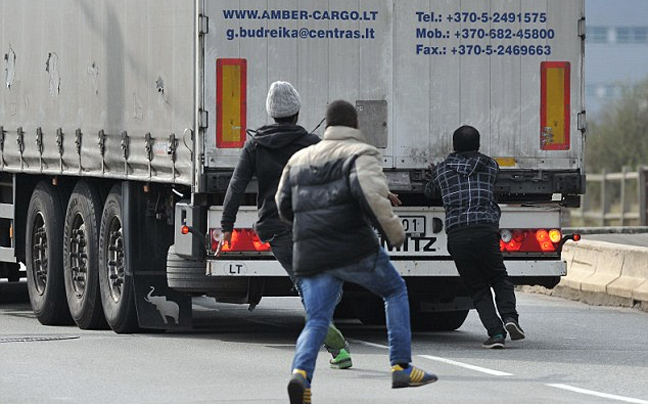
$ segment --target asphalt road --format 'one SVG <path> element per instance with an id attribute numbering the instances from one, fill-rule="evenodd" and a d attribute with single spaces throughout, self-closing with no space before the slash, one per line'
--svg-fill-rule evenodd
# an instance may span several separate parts
<path id="1" fill-rule="evenodd" d="M 294 298 L 265 298 L 254 312 L 248 312 L 245 306 L 218 304 L 207 298 L 194 298 L 195 331 L 189 333 L 133 334 L 118 335 L 110 331 L 84 331 L 72 326 L 45 327 L 34 318 L 22 288 L 0 283 L 0 296 L 17 302 L 0 304 L 0 404 L 61 403 L 130 403 L 137 404 L 160 403 L 186 404 L 211 403 L 257 404 L 262 403 L 287 403 L 286 386 L 296 338 L 304 323 L 299 301 Z M 486 335 L 473 310 L 459 331 L 439 333 L 416 333 L 413 337 L 414 364 L 438 374 L 438 383 L 414 389 L 391 390 L 385 330 L 349 321 L 337 323 L 351 341 L 354 368 L 334 371 L 327 366 L 327 353 L 321 351 L 313 385 L 313 403 L 463 403 L 648 403 L 648 313 L 623 308 L 595 307 L 542 295 L 520 293 L 517 298 L 521 324 L 528 336 L 526 340 L 507 343 L 507 349 L 499 351 L 485 350 L 480 345 Z"/>
<path id="2" fill-rule="evenodd" d="M 582 239 L 591 240 L 602 241 L 625 245 L 634 246 L 648 247 L 648 233 L 629 234 L 617 233 L 611 233 L 607 234 L 586 234 L 582 235 Z"/>

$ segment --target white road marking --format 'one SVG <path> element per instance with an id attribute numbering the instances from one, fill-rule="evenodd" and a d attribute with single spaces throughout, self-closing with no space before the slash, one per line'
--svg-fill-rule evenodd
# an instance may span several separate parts
<path id="1" fill-rule="evenodd" d="M 473 370 L 492 375 L 497 376 L 512 376 L 512 374 L 491 369 L 481 367 L 451 360 L 439 357 L 432 356 L 428 355 L 418 355 L 418 357 L 453 365 L 468 369 Z M 389 349 L 389 347 L 384 345 L 355 339 L 350 339 L 350 341 L 364 345 L 369 346 L 385 349 Z"/>
<path id="2" fill-rule="evenodd" d="M 648 404 L 648 401 L 644 400 L 615 395 L 588 390 L 567 385 L 563 384 L 546 384 L 548 386 L 569 391 L 582 394 L 604 398 L 631 403 L 642 404 Z"/>
<path id="3" fill-rule="evenodd" d="M 385 349 L 389 349 L 389 347 L 388 346 L 370 342 L 354 339 L 349 339 L 350 342 L 358 343 L 364 345 L 378 348 Z"/>
<path id="4" fill-rule="evenodd" d="M 582 394 L 630 403 L 639 404 L 648 404 L 648 401 L 644 400 L 610 394 L 579 388 L 563 384 L 546 384 L 547 386 L 569 391 Z M 427 355 L 416 355 L 419 357 L 456 366 L 477 371 L 496 376 L 513 376 L 513 374 L 496 370 L 486 368 L 455 361 L 439 357 Z M 389 347 L 385 345 L 354 339 L 350 339 L 350 342 L 358 343 L 364 345 L 384 349 L 389 349 Z"/>
<path id="5" fill-rule="evenodd" d="M 468 369 L 473 370 L 492 375 L 497 376 L 513 376 L 513 374 L 491 369 L 486 368 L 468 364 L 447 359 L 439 357 L 427 355 L 418 355 L 419 357 L 448 364 Z"/>

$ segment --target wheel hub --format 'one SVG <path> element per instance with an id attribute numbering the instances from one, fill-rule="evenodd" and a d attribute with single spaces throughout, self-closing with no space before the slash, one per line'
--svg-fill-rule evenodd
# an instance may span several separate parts
<path id="1" fill-rule="evenodd" d="M 118 219 L 113 219 L 110 227 L 108 245 L 108 250 L 107 265 L 111 296 L 116 303 L 121 299 L 122 293 L 122 286 L 124 283 L 124 253 L 122 229 Z"/>
<path id="2" fill-rule="evenodd" d="M 35 287 L 38 293 L 42 295 L 44 292 L 47 284 L 48 268 L 48 257 L 47 232 L 45 226 L 44 216 L 40 212 L 36 215 L 34 223 L 32 260 L 33 264 L 33 275 L 35 282 Z"/>
<path id="3" fill-rule="evenodd" d="M 87 277 L 87 251 L 86 232 L 85 223 L 79 214 L 74 221 L 70 239 L 70 257 L 72 284 L 77 297 L 82 297 L 85 293 L 87 285 L 86 281 Z"/>

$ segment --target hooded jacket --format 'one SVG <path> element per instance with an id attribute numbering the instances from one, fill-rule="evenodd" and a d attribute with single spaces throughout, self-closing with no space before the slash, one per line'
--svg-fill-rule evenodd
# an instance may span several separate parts
<path id="1" fill-rule="evenodd" d="M 341 126 L 327 127 L 322 142 L 298 152 L 290 159 L 283 172 L 276 198 L 277 205 L 281 218 L 293 224 L 294 251 L 293 256 L 293 269 L 298 277 L 352 264 L 377 252 L 380 246 L 374 227 L 383 234 L 389 244 L 393 246 L 402 246 L 405 236 L 401 222 L 392 210 L 387 180 L 382 171 L 382 156 L 379 150 L 368 144 L 363 134 L 357 129 Z"/>
<path id="2" fill-rule="evenodd" d="M 255 135 L 248 139 L 245 144 L 225 195 L 221 225 L 223 231 L 232 231 L 241 200 L 252 177 L 256 175 L 258 182 L 257 207 L 258 213 L 258 219 L 255 225 L 256 231 L 262 241 L 266 241 L 270 239 L 276 234 L 290 230 L 290 226 L 279 219 L 274 198 L 283 168 L 292 155 L 299 150 L 321 141 L 317 135 L 309 133 L 302 127 L 298 125 L 281 123 L 268 125 L 260 128 Z"/>
<path id="3" fill-rule="evenodd" d="M 446 160 L 438 164 L 433 171 L 431 181 L 426 184 L 425 193 L 426 197 L 433 199 L 440 191 L 446 214 L 446 232 L 462 226 L 467 226 L 477 224 L 490 224 L 498 226 L 501 212 L 495 198 L 494 188 L 499 170 L 497 162 L 490 157 L 476 151 L 451 153 Z"/>

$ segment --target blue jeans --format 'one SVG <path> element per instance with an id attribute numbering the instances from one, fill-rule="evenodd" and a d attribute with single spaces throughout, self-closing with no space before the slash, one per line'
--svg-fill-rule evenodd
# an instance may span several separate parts
<path id="1" fill-rule="evenodd" d="M 312 381 L 312 378 L 319 349 L 323 342 L 344 282 L 346 281 L 358 284 L 384 299 L 387 325 L 391 365 L 411 362 L 411 335 L 408 296 L 405 283 L 391 263 L 388 255 L 381 247 L 378 252 L 354 264 L 325 271 L 312 276 L 297 278 L 307 315 L 307 322 L 298 339 L 292 369 L 305 370 Z"/>
<path id="2" fill-rule="evenodd" d="M 292 267 L 293 246 L 292 233 L 288 231 L 274 235 L 268 242 L 271 244 L 272 253 L 285 270 L 290 278 L 293 282 L 300 296 L 301 292 L 297 283 Z M 329 324 L 328 333 L 324 341 L 324 344 L 328 351 L 334 356 L 338 354 L 340 349 L 346 348 L 346 341 L 342 333 L 331 321 Z M 336 300 L 336 304 L 341 300 L 342 294 L 341 290 Z"/>

